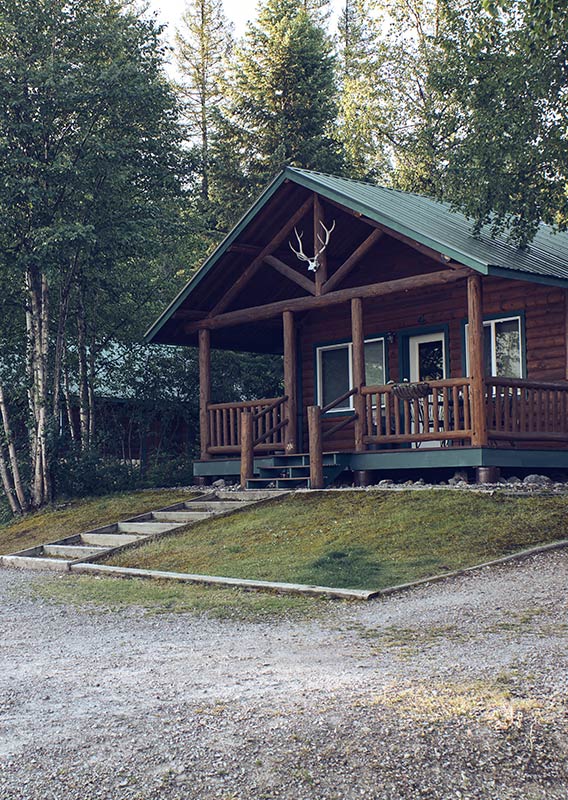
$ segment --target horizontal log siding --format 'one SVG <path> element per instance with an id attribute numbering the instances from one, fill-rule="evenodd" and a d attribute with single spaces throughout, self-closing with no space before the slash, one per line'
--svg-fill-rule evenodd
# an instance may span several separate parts
<path id="1" fill-rule="evenodd" d="M 524 311 L 527 354 L 528 378 L 532 380 L 553 381 L 566 380 L 568 360 L 567 344 L 566 291 L 560 288 L 531 283 L 488 277 L 483 279 L 484 300 L 483 305 L 484 316 L 500 314 L 507 316 L 515 312 Z M 467 316 L 467 297 L 465 282 L 446 287 L 429 289 L 386 298 L 363 300 L 364 330 L 366 338 L 389 331 L 394 332 L 448 324 L 450 377 L 463 376 L 463 321 Z M 350 304 L 321 311 L 310 312 L 303 320 L 301 335 L 302 347 L 302 366 L 303 437 L 307 443 L 306 407 L 316 402 L 315 379 L 315 346 L 341 340 L 349 340 L 351 335 Z M 325 441 L 325 450 L 353 450 L 353 430 L 350 426 Z M 387 346 L 389 378 L 395 381 L 399 380 L 399 340 Z M 337 422 L 341 415 L 336 414 L 330 419 L 324 419 L 324 430 Z"/>

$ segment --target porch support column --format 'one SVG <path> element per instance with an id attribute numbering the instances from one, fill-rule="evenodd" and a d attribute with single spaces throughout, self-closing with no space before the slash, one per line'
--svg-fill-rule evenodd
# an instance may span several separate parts
<path id="1" fill-rule="evenodd" d="M 471 417 L 472 431 L 472 445 L 479 447 L 487 446 L 488 442 L 484 358 L 484 344 L 482 298 L 482 280 L 480 274 L 468 277 L 467 284 L 468 306 L 468 343 L 470 390 L 472 413 Z"/>
<path id="2" fill-rule="evenodd" d="M 286 415 L 288 419 L 285 435 L 286 453 L 296 453 L 298 446 L 297 436 L 298 404 L 296 397 L 298 382 L 298 368 L 296 358 L 296 328 L 293 311 L 283 311 L 282 320 L 284 331 L 284 394 L 288 396 L 286 403 Z"/>
<path id="3" fill-rule="evenodd" d="M 210 344 L 210 331 L 207 329 L 200 329 L 198 333 L 199 349 L 199 377 L 200 381 L 199 402 L 200 437 L 201 459 L 206 460 L 210 458 L 208 451 L 209 443 L 209 424 L 207 407 L 210 402 L 211 396 L 211 367 Z"/>
<path id="4" fill-rule="evenodd" d="M 364 425 L 365 403 L 360 389 L 365 385 L 365 366 L 362 298 L 352 298 L 351 305 L 352 343 L 353 365 L 353 388 L 358 390 L 354 397 L 354 409 L 357 416 L 354 423 L 355 437 L 355 449 L 358 453 L 364 450 L 363 438 L 364 432 Z"/>

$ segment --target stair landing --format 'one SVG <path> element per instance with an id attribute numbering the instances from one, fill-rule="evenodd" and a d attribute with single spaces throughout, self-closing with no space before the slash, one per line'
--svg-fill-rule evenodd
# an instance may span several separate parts
<path id="1" fill-rule="evenodd" d="M 294 454 L 292 455 L 277 455 L 255 459 L 255 476 L 247 481 L 247 489 L 270 489 L 289 490 L 301 488 L 310 489 L 310 475 L 309 454 Z M 329 486 L 346 469 L 343 454 L 334 452 L 323 454 L 323 466 L 324 486 Z"/>

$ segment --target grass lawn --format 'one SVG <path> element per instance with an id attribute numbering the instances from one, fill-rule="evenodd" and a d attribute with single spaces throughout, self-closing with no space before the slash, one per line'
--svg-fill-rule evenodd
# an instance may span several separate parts
<path id="1" fill-rule="evenodd" d="M 517 551 L 533 545 L 568 538 L 568 497 L 552 496 L 516 497 L 498 493 L 492 496 L 468 492 L 428 490 L 411 492 L 340 492 L 300 493 L 224 518 L 205 521 L 164 540 L 152 542 L 109 558 L 106 563 L 123 566 L 350 588 L 379 589 L 468 566 Z"/>
<path id="2" fill-rule="evenodd" d="M 332 606 L 332 601 L 316 598 L 275 594 L 182 584 L 174 582 L 136 579 L 96 578 L 88 576 L 59 575 L 38 579 L 31 587 L 32 596 L 55 602 L 82 608 L 97 607 L 114 610 L 134 605 L 150 614 L 173 613 L 203 613 L 216 618 L 254 622 L 283 616 L 309 618 L 319 615 Z"/>
<path id="3" fill-rule="evenodd" d="M 157 509 L 195 496 L 179 490 L 153 490 L 107 495 L 102 497 L 74 500 L 54 508 L 50 508 L 0 526 L 0 554 L 10 553 L 85 531 L 98 526 L 114 523 L 147 511 Z"/>

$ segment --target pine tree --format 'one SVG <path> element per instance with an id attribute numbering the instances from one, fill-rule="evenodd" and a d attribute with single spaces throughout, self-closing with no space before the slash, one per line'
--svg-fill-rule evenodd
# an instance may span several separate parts
<path id="1" fill-rule="evenodd" d="M 221 97 L 220 85 L 224 70 L 224 65 L 232 46 L 231 28 L 224 13 L 222 0 L 188 0 L 181 26 L 176 35 L 177 62 L 181 76 L 180 88 L 183 99 L 187 122 L 187 134 L 190 141 L 197 141 L 198 159 L 202 201 L 205 205 L 209 200 L 210 166 L 210 141 L 214 126 L 214 110 Z"/>
<path id="2" fill-rule="evenodd" d="M 225 210 L 233 217 L 258 190 L 286 164 L 328 172 L 339 172 L 342 168 L 342 153 L 333 131 L 336 115 L 336 91 L 332 45 L 324 27 L 314 21 L 311 7 L 308 14 L 302 1 L 295 0 L 267 0 L 260 10 L 257 24 L 250 24 L 244 39 L 236 50 L 225 86 L 226 94 L 221 129 L 216 148 L 216 191 Z"/>
<path id="3" fill-rule="evenodd" d="M 384 68 L 385 48 L 381 38 L 380 24 L 376 13 L 377 5 L 375 0 L 347 0 L 339 18 L 337 40 L 339 55 L 340 79 L 339 125 L 340 137 L 344 147 L 350 175 L 361 179 L 378 178 L 384 179 L 390 168 L 388 132 L 386 122 L 385 105 L 388 100 L 389 89 L 384 80 Z"/>

